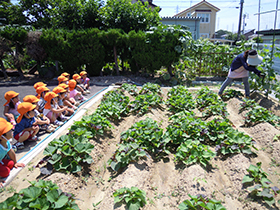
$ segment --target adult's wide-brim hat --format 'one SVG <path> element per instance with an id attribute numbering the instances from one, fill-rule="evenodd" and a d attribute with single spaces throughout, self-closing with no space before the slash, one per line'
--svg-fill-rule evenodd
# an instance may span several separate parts
<path id="1" fill-rule="evenodd" d="M 256 66 L 260 64 L 262 62 L 263 58 L 259 55 L 258 54 L 256 50 L 250 50 L 248 54 L 247 63 L 252 66 Z"/>
<path id="2" fill-rule="evenodd" d="M 24 102 L 35 103 L 39 101 L 39 100 L 36 96 L 32 95 L 26 95 L 23 99 Z"/>
<path id="3" fill-rule="evenodd" d="M 58 94 L 57 94 L 53 92 L 48 92 L 48 94 L 47 92 L 44 98 L 44 99 L 46 102 L 44 109 L 45 108 L 46 109 L 50 109 L 51 107 L 51 100 L 56 97 L 58 97 Z"/>
<path id="4" fill-rule="evenodd" d="M 11 99 L 19 95 L 20 94 L 14 91 L 9 91 L 5 93 L 4 98 L 8 101 L 3 105 L 5 106 L 9 103 Z"/>
<path id="5" fill-rule="evenodd" d="M 3 118 L 0 117 L 0 135 L 2 135 L 10 131 L 13 127 L 13 125 L 9 122 L 8 122 Z"/>
<path id="6" fill-rule="evenodd" d="M 24 114 L 35 109 L 36 107 L 37 106 L 32 104 L 32 103 L 27 102 L 23 102 L 19 104 L 17 110 L 20 114 L 20 115 L 17 119 L 17 123 L 21 123 L 19 122 L 21 121 Z"/>

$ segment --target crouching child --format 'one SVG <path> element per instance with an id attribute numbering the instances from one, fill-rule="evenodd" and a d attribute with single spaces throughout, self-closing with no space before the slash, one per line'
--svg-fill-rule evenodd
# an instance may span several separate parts
<path id="1" fill-rule="evenodd" d="M 11 123 L 7 122 L 4 118 L 0 118 L 0 178 L 0 187 L 3 187 L 3 183 L 1 183 L 5 181 L 1 178 L 5 178 L 10 174 L 10 170 L 14 167 L 16 168 L 19 167 L 23 167 L 26 165 L 23 163 L 17 163 L 16 156 L 16 155 L 9 140 L 13 137 L 13 129 L 12 131 L 13 126 Z M 7 155 L 8 155 L 10 159 L 6 159 Z"/>

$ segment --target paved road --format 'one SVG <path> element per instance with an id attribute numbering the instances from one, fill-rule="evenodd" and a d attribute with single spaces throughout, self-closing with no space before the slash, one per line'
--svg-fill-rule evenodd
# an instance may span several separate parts
<path id="1" fill-rule="evenodd" d="M 4 99 L 4 94 L 8 91 L 12 90 L 19 93 L 19 97 L 21 102 L 23 102 L 22 98 L 23 99 L 26 95 L 34 94 L 34 95 L 36 94 L 35 89 L 34 89 L 32 84 L 29 85 L 27 84 L 15 86 L 16 85 L 8 86 L 3 86 L 3 83 L 0 87 L 0 117 L 2 117 L 4 116 L 3 112 L 4 110 L 4 106 L 3 106 L 6 102 L 5 97 Z M 85 97 L 89 98 L 104 88 L 106 87 L 104 86 L 91 86 L 91 93 L 86 96 Z M 48 84 L 47 86 L 51 91 L 54 87 L 58 86 L 53 82 L 49 83 L 46 84 Z"/>

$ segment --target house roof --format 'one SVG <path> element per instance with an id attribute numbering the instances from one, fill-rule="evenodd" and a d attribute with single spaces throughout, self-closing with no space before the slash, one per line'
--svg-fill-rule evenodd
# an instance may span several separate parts
<path id="1" fill-rule="evenodd" d="M 177 16 L 181 14 L 186 12 L 187 11 L 195 8 L 203 4 L 205 4 L 212 8 L 216 11 L 220 11 L 220 9 L 219 8 L 204 0 L 186 9 L 175 15 L 173 16 Z"/>
<path id="2" fill-rule="evenodd" d="M 280 35 L 280 29 L 276 29 L 276 30 L 271 29 L 269 30 L 256 31 L 256 34 L 271 35 L 273 35 L 275 32 L 275 35 Z"/>
<path id="3" fill-rule="evenodd" d="M 165 16 L 167 17 L 161 17 L 163 21 L 164 20 L 171 20 L 169 19 L 176 20 L 199 20 L 202 18 L 200 17 L 177 17 L 173 16 L 171 17 Z"/>
<path id="4" fill-rule="evenodd" d="M 249 30 L 245 30 L 244 33 L 245 34 L 252 32 L 254 33 L 255 29 L 247 29 Z"/>

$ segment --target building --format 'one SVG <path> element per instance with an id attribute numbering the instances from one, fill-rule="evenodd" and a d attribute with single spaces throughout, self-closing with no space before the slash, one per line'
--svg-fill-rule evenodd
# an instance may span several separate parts
<path id="1" fill-rule="evenodd" d="M 256 31 L 256 34 L 260 34 L 264 44 L 272 44 L 272 42 L 274 34 L 275 34 L 275 44 L 280 44 L 280 29 L 276 29 L 276 30 L 271 29 L 269 30 Z"/>
<path id="2" fill-rule="evenodd" d="M 191 7 L 186 9 L 179 13 L 173 16 L 176 17 L 198 17 L 202 18 L 200 20 L 199 37 L 208 38 L 214 38 L 216 22 L 216 13 L 221 10 L 215 6 L 204 0 L 196 4 Z"/>
<path id="3" fill-rule="evenodd" d="M 153 2 L 153 0 L 132 0 L 132 4 L 137 3 L 135 2 L 141 1 L 143 4 L 148 1 L 150 7 L 154 9 L 154 8 L 159 7 L 151 2 Z M 161 11 L 161 8 L 160 9 Z"/>
<path id="4" fill-rule="evenodd" d="M 246 30 L 243 32 L 243 36 L 244 35 L 246 40 L 250 39 L 248 38 L 250 37 L 255 33 L 255 29 L 249 29 L 251 30 Z"/>
<path id="5" fill-rule="evenodd" d="M 198 17 L 162 17 L 162 18 L 161 22 L 165 25 L 180 25 L 188 27 L 188 29 L 192 34 L 192 38 L 195 40 L 197 40 L 199 37 L 200 21 L 200 18 Z"/>

